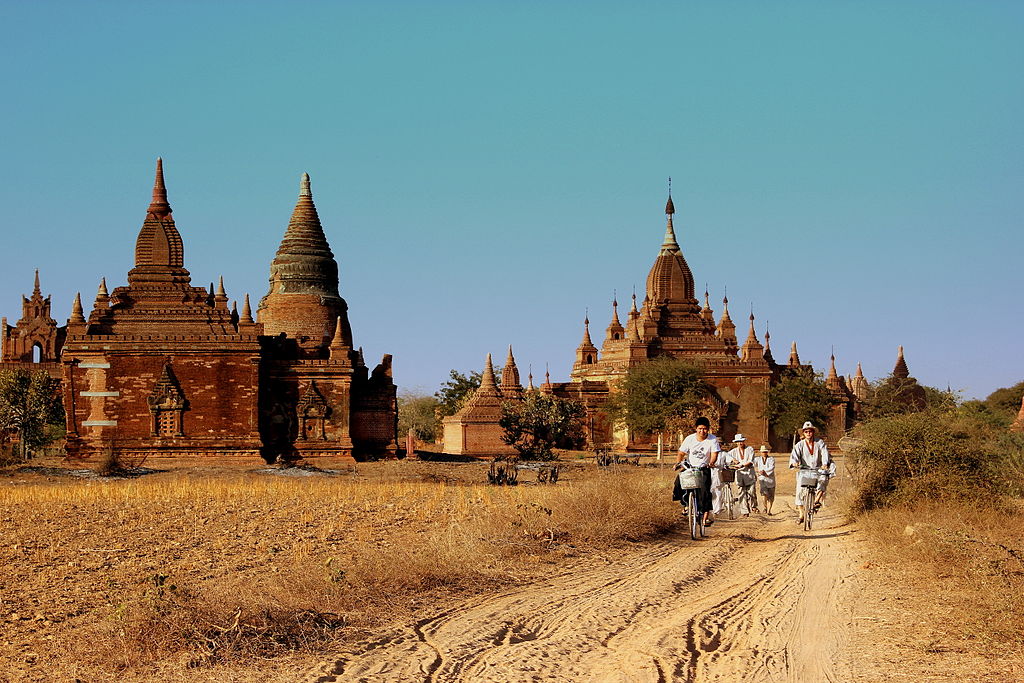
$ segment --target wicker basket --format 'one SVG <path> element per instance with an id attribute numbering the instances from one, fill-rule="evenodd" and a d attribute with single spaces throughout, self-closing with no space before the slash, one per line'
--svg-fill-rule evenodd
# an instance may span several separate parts
<path id="1" fill-rule="evenodd" d="M 678 478 L 681 489 L 697 489 L 702 488 L 703 480 L 703 474 L 699 470 L 693 469 L 684 469 L 679 473 Z"/>
<path id="2" fill-rule="evenodd" d="M 735 480 L 736 471 L 731 469 L 720 469 L 719 480 L 722 483 L 733 483 Z"/>

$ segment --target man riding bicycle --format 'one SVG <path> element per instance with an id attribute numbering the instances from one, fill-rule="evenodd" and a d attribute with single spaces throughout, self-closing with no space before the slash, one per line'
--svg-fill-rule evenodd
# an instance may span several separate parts
<path id="1" fill-rule="evenodd" d="M 816 438 L 816 428 L 810 421 L 806 421 L 801 428 L 803 437 L 793 448 L 789 464 L 790 468 L 813 469 L 825 473 L 830 470 L 831 460 L 827 447 L 823 440 Z M 828 476 L 820 477 L 813 501 L 805 501 L 806 492 L 799 482 L 799 477 L 796 488 L 796 505 L 799 516 L 798 523 L 802 524 L 804 520 L 804 505 L 812 505 L 815 511 L 819 508 L 823 500 L 827 488 Z"/>
<path id="2" fill-rule="evenodd" d="M 709 519 L 711 508 L 711 479 L 710 474 L 711 468 L 715 466 L 721 450 L 717 436 L 710 433 L 710 421 L 705 417 L 698 417 L 695 423 L 695 433 L 687 436 L 680 445 L 675 470 L 687 466 L 700 470 L 702 474 L 702 487 L 697 490 L 697 509 L 699 514 L 703 514 L 705 525 L 710 525 L 714 522 Z"/>

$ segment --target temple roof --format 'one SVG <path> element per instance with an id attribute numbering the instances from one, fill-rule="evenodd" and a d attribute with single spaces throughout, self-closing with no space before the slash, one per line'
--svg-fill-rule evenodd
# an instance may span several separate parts
<path id="1" fill-rule="evenodd" d="M 288 283 L 282 290 L 291 293 L 300 292 L 317 293 L 327 296 L 338 297 L 338 267 L 325 235 L 312 197 L 309 174 L 303 173 L 300 184 L 300 192 L 287 228 L 271 265 L 270 279 L 272 283 L 276 280 Z"/>
<path id="2" fill-rule="evenodd" d="M 165 284 L 172 283 L 186 285 L 190 283 L 189 272 L 184 268 L 183 245 L 181 237 L 176 228 L 171 209 L 167 199 L 167 191 L 164 181 L 162 158 L 158 158 L 152 197 L 143 225 L 137 237 L 135 253 L 135 266 L 128 274 L 129 284 Z"/>
<path id="3" fill-rule="evenodd" d="M 647 298 L 656 305 L 679 302 L 696 303 L 694 296 L 694 282 L 692 273 L 681 251 L 675 236 L 672 216 L 674 212 L 674 207 L 670 196 L 666 209 L 667 218 L 665 235 L 658 255 L 648 275 L 646 286 Z"/>

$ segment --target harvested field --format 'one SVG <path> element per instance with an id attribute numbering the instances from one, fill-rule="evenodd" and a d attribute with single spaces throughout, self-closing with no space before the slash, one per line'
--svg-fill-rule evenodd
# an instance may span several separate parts
<path id="1" fill-rule="evenodd" d="M 681 532 L 678 507 L 668 500 L 668 469 L 624 466 L 607 470 L 572 460 L 556 486 L 538 485 L 526 470 L 519 487 L 487 487 L 485 463 L 386 462 L 310 470 L 276 470 L 244 464 L 146 463 L 154 472 L 109 481 L 50 470 L 7 470 L 0 479 L 0 516 L 6 532 L 2 549 L 0 680 L 23 681 L 327 681 L 738 680 L 1020 680 L 1019 569 L 1013 562 L 1004 513 L 993 512 L 964 537 L 968 517 L 956 522 L 940 511 L 915 511 L 918 526 L 906 533 L 903 512 L 889 511 L 851 525 L 834 496 L 812 533 L 801 532 L 792 515 L 791 473 L 781 472 L 775 515 L 717 521 L 706 540 L 694 542 Z"/>

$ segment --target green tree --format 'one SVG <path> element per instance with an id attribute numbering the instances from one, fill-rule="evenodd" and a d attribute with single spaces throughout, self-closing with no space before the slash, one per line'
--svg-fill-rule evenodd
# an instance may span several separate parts
<path id="1" fill-rule="evenodd" d="M 639 434 L 651 434 L 689 427 L 709 392 L 709 387 L 700 368 L 684 361 L 668 358 L 662 358 L 631 367 L 626 375 L 618 384 L 603 409 L 613 424 L 627 427 L 633 432 Z"/>
<path id="2" fill-rule="evenodd" d="M 826 385 L 820 374 L 816 374 L 809 369 L 786 371 L 778 383 L 770 387 L 766 393 L 766 407 L 763 415 L 778 435 L 795 435 L 804 421 L 812 421 L 823 433 L 827 426 L 831 409 L 836 403 L 836 399 Z"/>
<path id="3" fill-rule="evenodd" d="M 463 406 L 465 402 L 480 385 L 483 372 L 471 371 L 467 376 L 452 368 L 448 380 L 442 384 L 438 391 L 434 395 L 440 405 L 438 414 L 441 418 L 453 415 Z"/>
<path id="4" fill-rule="evenodd" d="M 54 440 L 59 432 L 56 428 L 63 423 L 64 413 L 60 395 L 60 383 L 43 370 L 30 374 L 24 370 L 0 371 L 0 429 L 18 433 L 21 444 L 21 459 L 26 459 L 29 452 Z"/>
<path id="5" fill-rule="evenodd" d="M 984 402 L 987 408 L 995 413 L 1001 413 L 1012 419 L 1019 411 L 1021 406 L 1022 396 L 1024 396 L 1024 380 L 1011 387 L 997 389 L 988 396 Z"/>
<path id="6" fill-rule="evenodd" d="M 411 428 L 417 439 L 427 442 L 433 442 L 437 437 L 440 425 L 438 414 L 440 403 L 437 397 L 412 393 L 401 393 L 398 397 L 398 423 L 399 437 L 403 438 Z"/>
<path id="7" fill-rule="evenodd" d="M 530 391 L 522 401 L 507 401 L 502 404 L 502 416 L 498 422 L 505 431 L 502 440 L 516 449 L 523 458 L 542 460 L 553 459 L 553 447 L 571 447 L 578 444 L 582 437 L 582 421 L 586 412 L 580 403 Z"/>

